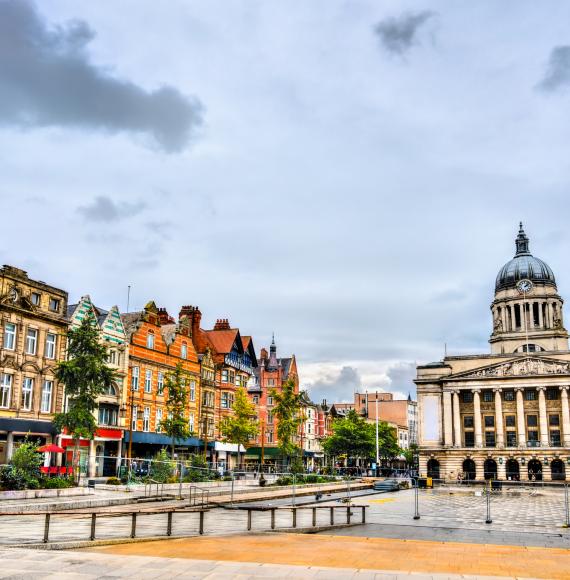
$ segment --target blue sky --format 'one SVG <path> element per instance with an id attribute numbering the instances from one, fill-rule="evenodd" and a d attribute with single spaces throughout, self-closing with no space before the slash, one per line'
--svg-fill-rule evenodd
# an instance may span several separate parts
<path id="1" fill-rule="evenodd" d="M 127 285 L 132 284 L 132 308 L 152 299 L 176 313 L 181 304 L 199 304 L 206 327 L 222 316 L 254 338 L 257 348 L 267 345 L 274 330 L 281 355 L 297 354 L 302 382 L 316 399 L 350 399 L 355 387 L 388 389 L 407 395 L 415 363 L 441 358 L 445 342 L 450 353 L 487 351 L 494 276 L 512 255 L 519 220 L 524 221 L 533 252 L 553 267 L 563 298 L 570 286 L 567 266 L 570 104 L 570 5 L 565 2 L 530 2 L 218 1 L 150 1 L 0 0 L 0 193 L 4 209 L 2 262 L 26 268 L 31 276 L 68 289 L 72 300 L 88 292 L 98 305 L 126 307 Z"/>

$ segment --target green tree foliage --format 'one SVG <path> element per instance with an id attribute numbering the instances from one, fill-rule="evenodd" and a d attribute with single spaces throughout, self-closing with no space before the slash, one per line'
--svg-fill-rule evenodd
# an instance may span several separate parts
<path id="1" fill-rule="evenodd" d="M 189 428 L 186 412 L 189 400 L 189 391 L 187 383 L 188 378 L 188 374 L 183 368 L 182 363 L 178 363 L 173 371 L 169 373 L 165 376 L 165 387 L 167 396 L 166 401 L 167 417 L 161 421 L 160 426 L 167 436 L 171 437 L 171 452 L 172 458 L 174 458 L 175 446 L 176 442 L 190 437 L 192 433 Z"/>
<path id="2" fill-rule="evenodd" d="M 352 409 L 345 418 L 337 419 L 333 422 L 331 435 L 323 440 L 323 448 L 328 455 L 335 456 L 345 455 L 349 458 L 368 460 L 376 457 L 376 428 L 374 423 L 368 423 Z M 380 458 L 389 459 L 397 456 L 400 452 L 393 429 L 386 423 L 379 420 L 378 429 L 379 452 Z"/>
<path id="3" fill-rule="evenodd" d="M 234 415 L 224 417 L 220 423 L 220 430 L 226 441 L 238 445 L 238 464 L 241 464 L 241 456 L 240 445 L 246 446 L 250 440 L 258 434 L 259 430 L 259 423 L 255 418 L 255 406 L 249 400 L 245 388 L 241 387 L 236 390 L 234 403 L 232 409 Z"/>
<path id="4" fill-rule="evenodd" d="M 418 453 L 418 444 L 410 444 L 408 449 L 403 450 L 403 454 L 405 458 L 406 464 L 410 467 L 415 466 L 417 453 Z"/>
<path id="5" fill-rule="evenodd" d="M 278 446 L 283 456 L 289 458 L 297 456 L 301 450 L 296 442 L 298 434 L 299 428 L 304 419 L 301 407 L 301 402 L 300 395 L 295 392 L 295 383 L 293 378 L 289 378 L 283 385 L 280 392 L 274 389 L 270 392 L 274 400 L 274 406 L 272 412 L 277 421 L 277 428 Z"/>
<path id="6" fill-rule="evenodd" d="M 166 449 L 161 449 L 154 457 L 150 467 L 149 478 L 162 483 L 167 483 L 174 474 L 175 466 L 168 455 Z"/>
<path id="7" fill-rule="evenodd" d="M 15 450 L 9 465 L 0 467 L 0 487 L 11 490 L 30 489 L 34 489 L 39 487 L 41 478 L 40 468 L 43 462 L 43 455 L 37 452 L 38 444 L 37 442 L 30 441 L 26 438 L 24 442 Z"/>
<path id="8" fill-rule="evenodd" d="M 54 418 L 54 424 L 59 431 L 66 430 L 75 441 L 73 462 L 75 479 L 79 479 L 79 444 L 80 438 L 93 439 L 97 428 L 94 412 L 97 407 L 97 397 L 117 383 L 116 371 L 107 365 L 107 348 L 99 342 L 99 329 L 95 323 L 93 315 L 85 316 L 78 328 L 72 328 L 67 332 L 68 346 L 68 360 L 58 363 L 55 373 L 57 380 L 65 386 L 65 394 L 68 399 L 68 408 L 66 412 L 57 414 Z"/>

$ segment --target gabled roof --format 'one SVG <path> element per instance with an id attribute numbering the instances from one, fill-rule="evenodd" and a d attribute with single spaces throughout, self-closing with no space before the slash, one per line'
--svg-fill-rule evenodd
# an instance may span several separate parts
<path id="1" fill-rule="evenodd" d="M 204 334 L 216 352 L 220 354 L 227 354 L 231 352 L 235 346 L 239 353 L 242 354 L 244 349 L 238 329 L 230 329 L 228 330 L 208 330 L 204 331 Z"/>

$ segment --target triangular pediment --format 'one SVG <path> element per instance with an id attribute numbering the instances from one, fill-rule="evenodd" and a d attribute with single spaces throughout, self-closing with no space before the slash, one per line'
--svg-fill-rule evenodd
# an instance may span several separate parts
<path id="1" fill-rule="evenodd" d="M 530 357 L 516 358 L 509 361 L 498 363 L 477 368 L 451 375 L 446 379 L 473 379 L 540 375 L 544 376 L 561 375 L 566 375 L 570 374 L 570 361 L 528 356 Z"/>

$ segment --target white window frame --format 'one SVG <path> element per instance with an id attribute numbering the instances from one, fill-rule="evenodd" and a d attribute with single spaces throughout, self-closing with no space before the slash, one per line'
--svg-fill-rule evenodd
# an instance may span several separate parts
<path id="1" fill-rule="evenodd" d="M 49 332 L 46 334 L 45 349 L 45 358 L 52 360 L 55 359 L 56 350 L 57 336 L 54 332 Z"/>
<path id="2" fill-rule="evenodd" d="M 49 310 L 53 312 L 59 312 L 61 303 L 60 299 L 56 298 L 50 297 L 49 302 Z"/>
<path id="3" fill-rule="evenodd" d="M 31 355 L 36 355 L 37 353 L 38 334 L 38 330 L 34 328 L 28 328 L 26 334 L 25 349 L 25 353 Z"/>
<path id="4" fill-rule="evenodd" d="M 131 414 L 132 430 L 135 431 L 137 430 L 138 410 L 138 406 L 134 405 L 132 408 Z"/>
<path id="5" fill-rule="evenodd" d="M 30 296 L 30 301 L 33 305 L 38 306 L 41 304 L 41 294 L 36 292 L 32 292 Z M 37 296 L 37 300 L 36 302 L 36 298 Z"/>
<path id="6" fill-rule="evenodd" d="M 138 391 L 139 387 L 139 368 L 138 366 L 134 366 L 132 367 L 131 380 L 131 389 L 134 391 Z"/>
<path id="7" fill-rule="evenodd" d="M 146 369 L 145 374 L 145 382 L 144 389 L 145 393 L 152 393 L 152 369 Z"/>
<path id="8" fill-rule="evenodd" d="M 189 390 L 190 401 L 193 402 L 196 400 L 196 381 L 194 380 L 190 380 L 190 392 Z"/>
<path id="9" fill-rule="evenodd" d="M 188 347 L 186 343 L 182 343 L 181 348 L 181 358 L 185 360 L 188 358 Z"/>
<path id="10" fill-rule="evenodd" d="M 148 332 L 146 341 L 146 345 L 148 349 L 150 349 L 154 350 L 155 340 L 155 336 L 153 332 Z"/>
<path id="11" fill-rule="evenodd" d="M 157 387 L 157 393 L 158 395 L 162 395 L 164 390 L 164 373 L 161 371 L 158 372 Z"/>
<path id="12" fill-rule="evenodd" d="M 150 428 L 150 407 L 144 407 L 143 416 L 143 432 L 149 432 Z"/>
<path id="13" fill-rule="evenodd" d="M 190 412 L 188 422 L 189 430 L 192 432 L 194 432 L 194 426 L 195 422 L 194 419 L 194 414 Z"/>
<path id="14" fill-rule="evenodd" d="M 0 388 L 0 407 L 5 409 L 10 408 L 11 398 L 13 379 L 13 375 L 4 373 L 1 377 Z"/>
<path id="15" fill-rule="evenodd" d="M 160 425 L 163 419 L 163 412 L 162 408 L 158 408 L 156 411 L 155 432 L 159 433 L 162 431 Z"/>
<path id="16" fill-rule="evenodd" d="M 9 350 L 15 350 L 16 342 L 16 324 L 12 323 L 6 323 L 4 327 L 4 338 L 3 345 L 4 349 Z"/>
<path id="17" fill-rule="evenodd" d="M 51 413 L 52 401 L 54 380 L 44 380 L 42 385 L 41 400 L 41 404 L 40 411 L 43 413 Z"/>
<path id="18" fill-rule="evenodd" d="M 22 386 L 21 409 L 29 412 L 32 408 L 33 402 L 33 398 L 34 378 L 24 376 Z"/>

